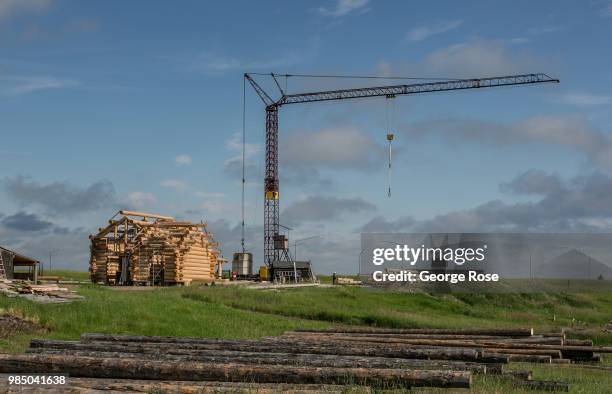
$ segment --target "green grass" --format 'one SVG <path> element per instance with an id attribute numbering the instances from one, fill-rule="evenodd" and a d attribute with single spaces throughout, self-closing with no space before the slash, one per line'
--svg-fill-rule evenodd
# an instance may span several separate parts
<path id="1" fill-rule="evenodd" d="M 567 294 L 541 293 L 519 294 L 459 294 L 437 295 L 401 293 L 355 287 L 336 287 L 332 288 L 304 288 L 275 292 L 228 288 L 207 288 L 199 290 L 190 289 L 183 294 L 185 298 L 211 304 L 222 304 L 238 309 L 340 324 L 388 327 L 494 327 L 498 326 L 515 327 L 532 326 L 539 332 L 556 330 L 562 327 L 572 327 L 590 332 L 600 344 L 612 344 L 612 335 L 603 333 L 601 328 L 612 319 L 612 293 Z"/>
<path id="2" fill-rule="evenodd" d="M 457 294 L 435 295 L 402 293 L 354 287 L 305 288 L 277 291 L 252 290 L 227 286 L 158 288 L 129 291 L 92 285 L 83 285 L 75 288 L 87 299 L 69 304 L 36 304 L 23 299 L 0 297 L 0 308 L 15 311 L 48 327 L 49 331 L 41 334 L 18 334 L 0 341 L 0 352 L 22 352 L 32 337 L 76 340 L 82 332 L 98 332 L 143 335 L 162 335 L 222 338 L 256 338 L 280 334 L 285 331 L 301 327 L 323 328 L 335 325 L 366 325 L 384 327 L 435 327 L 446 328 L 503 327 L 533 327 L 539 332 L 555 330 L 561 327 L 573 327 L 584 332 L 599 344 L 612 344 L 612 334 L 603 332 L 602 327 L 612 319 L 612 293 L 565 294 L 561 293 L 501 294 Z M 534 379 L 566 381 L 573 384 L 571 393 L 604 393 L 612 384 L 612 373 L 607 371 L 538 365 L 513 365 L 513 368 L 534 370 Z M 473 393 L 535 393 L 516 388 L 510 382 L 489 376 L 476 376 Z M 606 362 L 612 365 L 612 358 L 608 357 Z"/>
<path id="3" fill-rule="evenodd" d="M 58 270 L 45 270 L 43 273 L 44 276 L 56 276 L 60 277 L 60 280 L 90 281 L 90 276 L 89 272 L 74 271 L 66 270 L 62 270 L 56 269 Z"/>
<path id="4" fill-rule="evenodd" d="M 534 380 L 543 380 L 564 382 L 570 384 L 570 393 L 590 394 L 607 393 L 611 393 L 612 381 L 612 374 L 610 371 L 587 369 L 576 367 L 573 368 L 561 367 L 554 365 L 532 364 L 511 364 L 511 368 L 517 370 L 532 370 Z M 485 394 L 493 393 L 530 394 L 537 393 L 538 391 L 517 387 L 507 380 L 495 376 L 477 375 L 474 380 L 474 387 L 471 391 L 472 393 Z"/>
<path id="5" fill-rule="evenodd" d="M 286 317 L 271 316 L 249 311 L 240 310 L 221 304 L 205 303 L 184 297 L 185 292 L 192 289 L 177 287 L 138 291 L 124 291 L 93 285 L 79 286 L 78 292 L 87 299 L 67 304 L 38 304 L 19 298 L 7 298 L 0 295 L 0 308 L 7 310 L 15 310 L 49 328 L 49 333 L 42 335 L 19 335 L 0 341 L 0 351 L 19 352 L 24 350 L 32 336 L 57 339 L 77 340 L 82 332 L 118 333 L 140 335 L 186 336 L 221 338 L 255 338 L 267 335 L 278 335 L 285 331 L 305 326 L 310 327 L 324 327 L 329 325 L 324 322 L 315 322 Z"/>

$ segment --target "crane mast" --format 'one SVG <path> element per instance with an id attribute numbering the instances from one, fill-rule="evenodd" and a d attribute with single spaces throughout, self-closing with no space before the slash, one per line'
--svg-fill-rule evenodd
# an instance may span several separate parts
<path id="1" fill-rule="evenodd" d="M 559 83 L 559 81 L 543 73 L 514 75 L 498 77 L 467 79 L 450 79 L 444 81 L 358 88 L 288 94 L 281 89 L 276 78 L 277 74 L 270 74 L 282 94 L 278 100 L 274 101 L 249 74 L 245 72 L 244 77 L 249 82 L 266 106 L 265 143 L 264 211 L 264 257 L 266 265 L 271 266 L 276 262 L 289 261 L 288 242 L 286 238 L 280 234 L 280 207 L 278 155 L 279 110 L 283 105 L 327 101 L 333 101 L 374 97 L 385 97 L 389 98 L 401 95 L 486 88 L 521 85 L 548 83 Z M 283 75 L 289 77 L 292 75 Z"/>

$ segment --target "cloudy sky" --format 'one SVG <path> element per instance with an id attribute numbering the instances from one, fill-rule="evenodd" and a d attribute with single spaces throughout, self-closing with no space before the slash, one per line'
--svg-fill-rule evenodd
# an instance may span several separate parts
<path id="1" fill-rule="evenodd" d="M 88 237 L 121 207 L 149 211 L 195 221 L 207 221 L 227 256 L 239 249 L 242 89 L 244 72 L 370 75 L 434 78 L 482 77 L 541 71 L 562 80 L 561 84 L 509 88 L 285 107 L 280 114 L 281 222 L 292 228 L 291 239 L 321 236 L 298 245 L 298 258 L 311 258 L 319 272 L 356 272 L 361 231 L 466 231 L 603 232 L 612 230 L 612 52 L 608 49 L 612 30 L 612 2 L 603 1 L 552 1 L 464 2 L 459 10 L 454 1 L 431 4 L 368 0 L 179 2 L 137 1 L 0 0 L 0 244 L 46 261 L 50 251 L 57 266 L 87 269 Z M 261 264 L 264 106 L 251 89 L 246 90 L 247 175 L 246 200 L 247 246 Z M 383 81 L 282 78 L 289 93 L 387 82 Z M 395 132 L 392 196 L 387 198 L 385 134 Z M 266 76 L 258 80 L 273 96 L 278 94 Z"/>

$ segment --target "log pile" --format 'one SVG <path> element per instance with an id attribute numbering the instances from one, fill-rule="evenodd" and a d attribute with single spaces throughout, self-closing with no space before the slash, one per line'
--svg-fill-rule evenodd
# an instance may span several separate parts
<path id="1" fill-rule="evenodd" d="M 352 285 L 357 286 L 362 284 L 362 281 L 347 277 L 337 277 L 336 280 L 335 284 L 340 285 L 348 285 L 348 286 Z"/>
<path id="2" fill-rule="evenodd" d="M 225 260 L 219 257 L 218 243 L 214 242 L 212 234 L 206 231 L 206 224 L 176 221 L 173 217 L 129 211 L 119 211 L 104 228 L 100 228 L 98 233 L 90 236 L 91 243 L 90 272 L 92 282 L 113 285 L 147 284 L 145 285 L 189 284 L 193 281 L 213 281 Z"/>
<path id="3" fill-rule="evenodd" d="M 338 392 L 345 385 L 379 388 L 405 388 L 417 387 L 470 388 L 473 374 L 489 374 L 513 381 L 516 385 L 526 389 L 568 391 L 567 383 L 533 380 L 531 372 L 507 367 L 513 361 L 579 363 L 592 362 L 595 354 L 612 352 L 612 348 L 593 345 L 592 341 L 566 339 L 563 333 L 534 335 L 532 330 L 452 330 L 418 329 L 387 330 L 379 329 L 336 329 L 332 330 L 299 330 L 288 332 L 279 337 L 270 337 L 257 340 L 237 340 L 96 334 L 82 334 L 80 341 L 32 340 L 26 355 L 0 355 L 0 373 L 66 373 L 84 388 L 108 385 L 115 387 L 141 387 L 159 392 L 175 392 L 181 389 L 203 392 L 215 391 L 219 386 L 232 392 L 265 392 L 279 385 L 291 392 Z"/>
<path id="4" fill-rule="evenodd" d="M 9 297 L 20 297 L 29 299 L 36 302 L 47 303 L 64 303 L 82 299 L 84 298 L 74 291 L 64 287 L 61 287 L 57 284 L 46 284 L 36 285 L 31 282 L 18 280 L 0 279 L 0 293 L 8 296 Z"/>
<path id="5" fill-rule="evenodd" d="M 501 357 L 511 362 L 577 363 L 584 362 L 596 362 L 601 359 L 597 353 L 612 353 L 612 347 L 594 346 L 592 340 L 567 339 L 564 332 L 535 335 L 532 329 L 499 329 L 495 330 L 459 329 L 394 329 L 350 328 L 348 329 L 314 330 L 299 330 L 285 333 L 280 339 L 285 338 L 303 343 L 314 343 L 321 344 L 330 343 L 362 346 L 381 344 L 387 347 L 434 350 L 438 349 L 477 350 L 481 359 Z"/>

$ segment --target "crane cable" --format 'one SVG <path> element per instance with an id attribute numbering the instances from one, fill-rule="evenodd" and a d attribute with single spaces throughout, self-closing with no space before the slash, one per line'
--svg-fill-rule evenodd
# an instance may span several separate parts
<path id="1" fill-rule="evenodd" d="M 394 125 L 395 111 L 395 101 L 392 102 L 391 117 L 391 121 L 389 121 L 389 104 L 388 100 L 393 100 L 395 96 L 387 96 L 386 99 L 387 100 L 386 105 L 386 128 L 387 132 L 386 136 L 388 143 L 388 160 L 387 183 L 387 197 L 390 198 L 391 196 L 391 179 L 392 157 L 392 142 L 394 138 L 394 135 L 391 129 L 392 125 Z"/>
<path id="2" fill-rule="evenodd" d="M 429 80 L 452 81 L 461 80 L 457 78 L 437 77 L 416 77 L 394 76 L 375 76 L 353 75 L 332 75 L 302 74 L 278 74 L 274 73 L 275 76 L 289 78 L 289 77 L 308 78 L 323 78 L 346 79 L 371 79 L 394 80 L 420 80 L 425 81 Z M 270 73 L 251 72 L 247 74 L 253 75 L 268 76 L 271 74 Z"/>
<path id="3" fill-rule="evenodd" d="M 245 254 L 245 181 L 246 183 L 245 176 L 246 178 L 245 169 L 246 147 L 246 77 L 244 77 L 243 81 L 242 124 L 242 168 L 241 211 L 241 245 L 242 253 Z"/>

